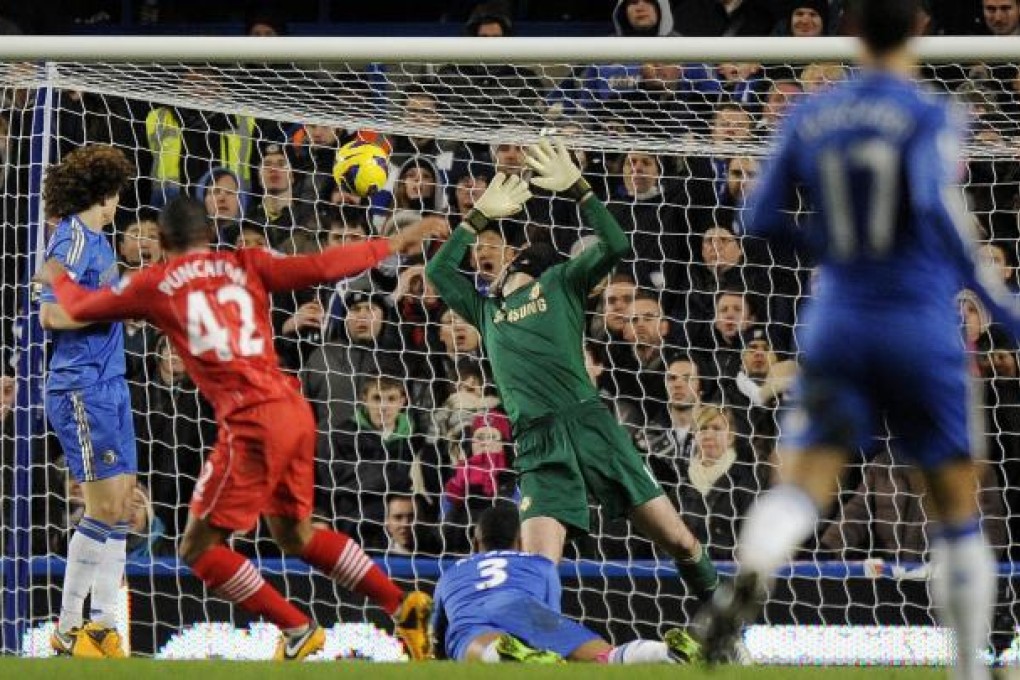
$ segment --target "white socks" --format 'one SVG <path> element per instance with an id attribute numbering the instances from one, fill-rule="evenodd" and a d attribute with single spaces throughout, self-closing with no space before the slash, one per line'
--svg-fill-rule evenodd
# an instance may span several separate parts
<path id="1" fill-rule="evenodd" d="M 97 570 L 92 587 L 92 595 L 90 605 L 90 618 L 101 625 L 113 629 L 117 624 L 116 617 L 126 558 L 126 535 L 128 528 L 127 522 L 120 522 L 113 527 L 106 541 L 101 568 Z"/>
<path id="2" fill-rule="evenodd" d="M 108 525 L 88 517 L 83 517 L 75 529 L 68 546 L 67 563 L 63 585 L 61 607 L 58 628 L 62 633 L 83 625 L 83 609 L 85 600 L 91 589 L 97 573 L 104 561 L 106 541 L 112 530 Z"/>
<path id="3" fill-rule="evenodd" d="M 609 653 L 606 663 L 613 664 L 672 663 L 668 648 L 665 643 L 661 642 L 645 640 L 637 640 L 614 647 Z"/>
<path id="4" fill-rule="evenodd" d="M 789 560 L 794 550 L 810 536 L 818 520 L 818 509 L 813 501 L 803 489 L 792 485 L 781 485 L 759 497 L 752 507 L 744 523 L 738 544 L 738 560 L 742 568 L 750 570 L 762 576 L 766 581 L 770 581 L 775 570 Z"/>
<path id="5" fill-rule="evenodd" d="M 933 601 L 941 608 L 943 620 L 956 631 L 957 661 L 953 677 L 957 680 L 984 680 L 991 677 L 990 671 L 978 657 L 977 650 L 986 648 L 996 593 L 996 564 L 992 553 L 980 529 L 979 520 L 975 519 L 967 524 L 953 527 L 945 526 L 933 542 L 931 554 L 934 571 L 931 586 Z"/>
<path id="6" fill-rule="evenodd" d="M 485 649 L 482 654 L 481 659 L 482 663 L 500 663 L 501 659 L 499 654 L 497 651 L 498 639 L 491 642 Z"/>

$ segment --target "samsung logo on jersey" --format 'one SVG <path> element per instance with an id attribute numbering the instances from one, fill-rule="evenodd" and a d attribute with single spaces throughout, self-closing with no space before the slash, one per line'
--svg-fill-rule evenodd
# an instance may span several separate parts
<path id="1" fill-rule="evenodd" d="M 877 102 L 873 101 L 843 104 L 840 108 L 830 107 L 812 111 L 804 115 L 799 122 L 797 133 L 808 141 L 829 135 L 844 129 L 868 126 L 877 128 L 887 135 L 899 137 L 904 137 L 913 130 L 914 123 L 908 112 L 898 105 L 890 102 Z"/>
<path id="2" fill-rule="evenodd" d="M 158 287 L 159 291 L 166 295 L 170 295 L 194 279 L 200 278 L 221 277 L 225 276 L 238 285 L 245 286 L 247 277 L 246 272 L 229 262 L 222 260 L 207 260 L 203 259 L 186 262 L 168 272 Z"/>
<path id="3" fill-rule="evenodd" d="M 508 311 L 502 310 L 497 311 L 494 316 L 493 323 L 498 324 L 504 321 L 514 323 L 532 315 L 546 312 L 548 307 L 546 300 L 543 297 L 538 299 L 530 301 Z"/>

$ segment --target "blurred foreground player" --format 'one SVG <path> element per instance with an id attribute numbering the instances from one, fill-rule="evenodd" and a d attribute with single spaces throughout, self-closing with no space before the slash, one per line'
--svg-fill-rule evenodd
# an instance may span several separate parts
<path id="1" fill-rule="evenodd" d="M 990 677 L 976 652 L 986 645 L 996 587 L 996 566 L 979 524 L 977 467 L 972 458 L 970 389 L 955 297 L 962 287 L 975 289 L 997 318 L 1018 333 L 1020 322 L 1005 287 L 980 267 L 958 182 L 966 122 L 960 114 L 913 82 L 917 65 L 907 46 L 917 12 L 917 0 L 859 0 L 856 8 L 861 40 L 861 77 L 808 100 L 791 114 L 779 138 L 775 156 L 750 203 L 746 233 L 779 242 L 795 241 L 821 264 L 819 288 L 800 339 L 803 368 L 797 389 L 800 403 L 783 425 L 781 484 L 759 499 L 745 522 L 738 550 L 739 572 L 734 582 L 719 590 L 698 626 L 710 661 L 721 657 L 744 622 L 758 614 L 760 597 L 775 571 L 812 532 L 820 514 L 834 498 L 842 469 L 850 453 L 865 447 L 886 422 L 900 450 L 924 471 L 933 513 L 940 523 L 932 543 L 933 596 L 956 633 L 957 678 L 969 680 Z M 784 211 L 799 184 L 817 211 L 811 224 L 798 231 Z"/>
<path id="2" fill-rule="evenodd" d="M 184 361 L 186 370 L 215 409 L 220 436 L 196 486 L 180 553 L 198 577 L 221 596 L 276 624 L 283 631 L 275 659 L 299 660 L 323 648 L 325 632 L 263 579 L 251 562 L 229 548 L 225 542 L 234 531 L 250 531 L 263 515 L 272 535 L 286 554 L 301 558 L 346 588 L 368 596 L 395 618 L 397 632 L 414 659 L 430 656 L 427 622 L 432 602 L 423 592 L 403 593 L 370 559 L 350 536 L 311 526 L 316 426 L 311 408 L 299 392 L 297 381 L 281 372 L 272 343 L 268 294 L 333 281 L 369 268 L 396 252 L 419 252 L 424 239 L 439 235 L 431 225 L 407 228 L 388 238 L 328 249 L 317 255 L 278 257 L 261 248 L 217 253 L 210 248 L 211 233 L 201 203 L 181 197 L 165 206 L 160 219 L 160 241 L 169 261 L 139 271 L 113 288 L 90 291 L 74 283 L 57 260 L 46 261 L 37 278 L 51 284 L 62 307 L 77 321 L 110 321 L 123 318 L 146 319 L 163 329 Z"/>
<path id="3" fill-rule="evenodd" d="M 433 624 L 437 653 L 459 661 L 547 663 L 559 663 L 565 660 L 620 664 L 653 663 L 689 663 L 699 658 L 699 646 L 689 635 L 678 628 L 668 631 L 663 642 L 638 640 L 614 647 L 598 635 L 561 613 L 561 586 L 556 565 L 544 556 L 521 552 L 520 520 L 516 506 L 504 504 L 485 510 L 475 528 L 473 541 L 476 554 L 461 560 L 444 572 L 437 584 Z"/>

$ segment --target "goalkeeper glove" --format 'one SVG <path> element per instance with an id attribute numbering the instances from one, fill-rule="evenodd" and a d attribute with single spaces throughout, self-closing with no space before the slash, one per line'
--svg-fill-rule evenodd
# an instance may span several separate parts
<path id="1" fill-rule="evenodd" d="M 464 223 L 476 233 L 484 229 L 490 220 L 511 216 L 521 210 L 525 202 L 532 197 L 526 182 L 518 176 L 512 175 L 508 177 L 502 173 L 497 173 L 486 190 L 476 202 L 472 210 L 465 216 Z"/>
<path id="2" fill-rule="evenodd" d="M 581 201 L 592 192 L 590 185 L 584 180 L 580 169 L 574 162 L 562 141 L 557 140 L 555 146 L 547 138 L 526 150 L 525 158 L 527 163 L 537 175 L 532 177 L 530 181 L 534 185 L 550 191 L 561 193 L 576 201 Z"/>

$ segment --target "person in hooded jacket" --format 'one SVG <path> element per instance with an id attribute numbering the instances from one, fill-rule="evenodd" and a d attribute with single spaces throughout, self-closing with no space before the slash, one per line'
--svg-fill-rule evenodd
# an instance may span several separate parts
<path id="1" fill-rule="evenodd" d="M 720 91 L 720 83 L 713 75 L 710 67 L 704 64 L 645 64 L 636 63 L 594 65 L 578 68 L 549 94 L 548 103 L 556 110 L 588 109 L 597 115 L 601 112 L 625 118 L 633 124 L 649 123 L 647 133 L 653 134 L 671 122 L 689 125 L 705 115 Z M 612 12 L 614 35 L 625 37 L 663 37 L 680 35 L 674 29 L 673 14 L 668 0 L 618 0 Z"/>
<path id="2" fill-rule="evenodd" d="M 397 170 L 389 203 L 391 213 L 380 229 L 380 234 L 388 234 L 425 219 L 446 221 L 446 197 L 445 186 L 447 182 L 446 173 L 441 171 L 428 155 L 415 155 L 407 159 Z"/>
<path id="3" fill-rule="evenodd" d="M 799 37 L 821 37 L 829 34 L 831 10 L 829 0 L 793 0 L 788 5 L 789 11 L 781 22 L 777 25 L 775 35 Z"/>

